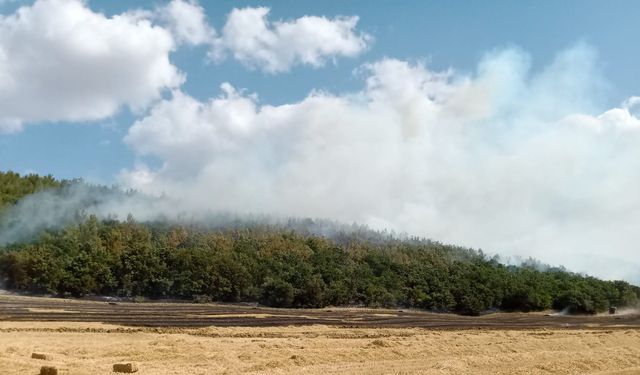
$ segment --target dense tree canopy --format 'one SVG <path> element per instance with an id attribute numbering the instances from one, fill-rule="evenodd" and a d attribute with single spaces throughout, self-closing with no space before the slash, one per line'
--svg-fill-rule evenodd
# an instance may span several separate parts
<path id="1" fill-rule="evenodd" d="M 399 239 L 392 235 L 352 227 L 348 230 L 332 230 L 330 235 L 317 235 L 311 220 L 294 221 L 285 226 L 260 223 L 230 223 L 224 226 L 186 225 L 166 223 L 138 223 L 131 217 L 126 221 L 100 220 L 90 215 L 80 220 L 61 229 L 45 231 L 32 240 L 0 246 L 0 283 L 13 290 L 66 296 L 101 295 L 135 297 L 192 299 L 196 301 L 250 301 L 276 307 L 319 307 L 331 305 L 401 306 L 429 310 L 476 314 L 495 309 L 529 311 L 555 308 L 577 313 L 594 313 L 615 306 L 638 305 L 640 289 L 623 281 L 604 281 L 527 261 L 519 266 L 507 266 L 481 252 L 417 238 Z M 0 173 L 0 203 L 12 204 L 23 195 L 49 187 L 59 187 L 65 184 L 52 178 Z"/>
<path id="2" fill-rule="evenodd" d="M 432 310 L 476 314 L 493 309 L 520 310 L 567 309 L 573 312 L 592 313 L 605 310 L 610 306 L 636 305 L 640 294 L 640 289 L 622 281 L 608 282 L 555 269 L 542 271 L 530 266 L 506 266 L 473 250 L 448 246 L 425 240 L 388 240 L 374 242 L 362 239 L 356 234 L 343 234 L 339 241 L 319 236 L 268 226 L 255 226 L 242 229 L 223 230 L 162 224 L 140 224 L 131 219 L 125 222 L 102 221 L 90 216 L 86 221 L 59 231 L 45 233 L 35 242 L 9 245 L 0 253 L 0 275 L 8 288 L 29 292 L 77 296 L 91 294 L 194 299 L 200 301 L 256 301 L 274 307 L 320 307 L 330 305 L 401 306 Z"/>
<path id="3" fill-rule="evenodd" d="M 15 203 L 24 196 L 42 190 L 49 188 L 57 188 L 69 182 L 67 181 L 61 181 L 54 179 L 51 175 L 41 176 L 34 174 L 25 175 L 23 176 L 14 172 L 0 172 L 0 209 L 6 205 Z"/>

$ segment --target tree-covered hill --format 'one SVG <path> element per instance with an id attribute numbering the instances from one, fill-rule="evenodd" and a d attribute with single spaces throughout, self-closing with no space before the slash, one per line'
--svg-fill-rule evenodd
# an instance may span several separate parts
<path id="1" fill-rule="evenodd" d="M 622 281 L 610 282 L 574 274 L 558 269 L 542 271 L 526 266 L 505 266 L 477 251 L 447 246 L 435 242 L 391 240 L 375 243 L 344 233 L 341 244 L 329 238 L 265 226 L 248 227 L 241 230 L 213 230 L 161 224 L 155 225 L 134 222 L 100 221 L 91 216 L 83 223 L 58 231 L 45 233 L 32 243 L 10 245 L 0 254 L 0 275 L 8 288 L 21 291 L 79 296 L 90 294 L 121 296 L 145 296 L 153 298 L 177 298 L 219 301 L 256 301 L 274 307 L 318 307 L 331 305 L 402 306 L 431 310 L 476 314 L 493 309 L 530 311 L 553 308 L 588 313 L 603 311 L 610 306 L 636 305 L 640 296 L 640 289 Z"/>
<path id="2" fill-rule="evenodd" d="M 32 193 L 51 188 L 58 188 L 69 182 L 57 180 L 51 175 L 41 176 L 35 174 L 21 175 L 12 171 L 4 172 L 0 171 L 0 209 L 5 206 L 10 204 L 14 204 L 21 198 Z"/>
<path id="3" fill-rule="evenodd" d="M 43 231 L 29 239 L 0 246 L 0 284 L 17 291 L 73 296 L 96 294 L 113 296 L 191 299 L 201 301 L 258 302 L 273 307 L 318 307 L 332 305 L 399 306 L 430 310 L 477 314 L 494 309 L 528 311 L 552 308 L 580 313 L 592 313 L 606 310 L 611 306 L 636 306 L 640 297 L 640 289 L 623 281 L 605 281 L 555 268 L 545 268 L 535 263 L 507 266 L 477 250 L 446 245 L 419 238 L 404 238 L 355 226 L 342 226 L 327 221 L 296 220 L 275 224 L 258 220 L 245 222 L 229 221 L 185 225 L 175 222 L 136 222 L 133 218 L 123 221 L 108 219 L 104 220 L 78 213 L 77 220 L 60 228 Z M 59 188 L 65 184 L 49 177 L 23 176 L 7 173 L 0 176 L 13 187 L 0 187 L 3 202 L 13 203 L 23 195 L 48 187 Z M 12 215 L 12 210 L 6 210 L 4 215 Z"/>

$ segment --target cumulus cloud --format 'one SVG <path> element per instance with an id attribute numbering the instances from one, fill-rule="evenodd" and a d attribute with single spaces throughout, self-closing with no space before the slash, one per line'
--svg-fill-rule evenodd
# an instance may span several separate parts
<path id="1" fill-rule="evenodd" d="M 613 110 L 600 107 L 597 93 L 603 89 L 594 50 L 582 44 L 559 54 L 544 70 L 532 72 L 529 55 L 514 48 L 486 54 L 474 75 L 461 75 L 454 71 L 434 72 L 423 64 L 387 59 L 362 67 L 365 84 L 362 91 L 338 95 L 315 91 L 299 102 L 277 106 L 260 104 L 256 97 L 223 84 L 221 95 L 203 103 L 178 90 L 132 126 L 125 140 L 140 156 L 147 155 L 162 161 L 160 168 L 143 166 L 122 172 L 121 182 L 144 192 L 181 199 L 184 210 L 204 210 L 329 218 L 401 231 L 512 256 L 533 256 L 547 262 L 606 277 L 639 280 L 636 243 L 640 242 L 640 164 L 640 121 L 636 114 L 640 99 L 632 98 Z"/>
<path id="2" fill-rule="evenodd" d="M 101 119 L 112 115 L 123 106 L 129 106 L 135 110 L 146 107 L 151 102 L 159 98 L 163 90 L 177 87 L 183 82 L 183 76 L 169 60 L 169 54 L 174 48 L 174 40 L 167 30 L 154 24 L 140 12 L 131 12 L 109 17 L 93 11 L 81 0 L 38 0 L 32 5 L 19 8 L 15 13 L 0 17 L 0 131 L 17 131 L 25 123 L 48 121 L 88 121 Z"/>
<path id="3" fill-rule="evenodd" d="M 355 32 L 358 17 L 338 17 L 330 20 L 324 17 L 307 16 L 291 21 L 271 22 L 267 20 L 269 8 L 233 9 L 219 38 L 207 22 L 204 10 L 195 0 L 173 0 L 151 11 L 134 10 L 110 17 L 91 10 L 83 0 L 37 0 L 34 4 L 20 8 L 12 14 L 0 16 L 0 133 L 17 132 L 26 123 L 66 121 L 94 121 L 114 115 L 124 105 L 136 111 L 144 108 L 161 97 L 163 90 L 179 88 L 185 78 L 170 61 L 170 53 L 181 45 L 207 45 L 214 59 L 221 60 L 229 53 L 243 64 L 272 73 L 287 71 L 295 64 L 305 64 L 317 67 L 339 56 L 354 57 L 364 50 L 371 38 L 367 34 Z"/>
<path id="4" fill-rule="evenodd" d="M 207 24 L 206 15 L 203 8 L 196 1 L 177 0 L 173 0 L 158 9 L 158 14 L 161 20 L 167 24 L 177 42 L 192 45 L 211 44 L 215 37 L 215 30 Z"/>
<path id="5" fill-rule="evenodd" d="M 229 54 L 246 66 L 272 73 L 288 71 L 293 65 L 302 64 L 317 67 L 323 66 L 329 60 L 338 57 L 354 57 L 365 51 L 372 39 L 371 35 L 356 32 L 355 28 L 359 20 L 357 16 L 329 18 L 314 16 L 305 16 L 294 20 L 272 22 L 268 20 L 270 8 L 268 7 L 233 9 L 229 15 L 219 38 L 215 40 L 211 54 L 214 60 L 220 60 Z"/>
<path id="6" fill-rule="evenodd" d="M 264 7 L 234 8 L 229 14 L 219 36 L 213 27 L 208 24 L 204 9 L 194 0 L 173 0 L 155 11 L 155 15 L 171 32 L 178 44 L 205 45 L 209 47 L 209 56 L 212 61 L 221 62 L 230 55 L 242 64 L 252 69 L 257 69 L 270 73 L 279 73 L 288 71 L 296 65 L 324 66 L 328 60 L 334 60 L 339 57 L 356 57 L 367 49 L 372 40 L 371 35 L 355 31 L 359 18 L 355 16 L 347 17 L 341 16 L 331 19 L 319 16 L 304 16 L 293 20 L 271 22 L 268 18 L 271 9 Z"/>

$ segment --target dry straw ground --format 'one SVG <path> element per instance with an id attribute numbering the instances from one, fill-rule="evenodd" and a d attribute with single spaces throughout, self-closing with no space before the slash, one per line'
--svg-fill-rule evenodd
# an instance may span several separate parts
<path id="1" fill-rule="evenodd" d="M 138 304 L 94 302 L 8 296 L 0 296 L 0 373 L 4 375 L 38 374 L 40 367 L 46 365 L 68 368 L 71 374 L 112 374 L 113 363 L 136 362 L 141 374 L 385 374 L 640 374 L 640 316 L 635 312 L 615 316 L 585 317 L 548 316 L 544 314 L 495 314 L 476 318 L 424 313 L 357 309 L 281 310 L 223 305 L 163 304 Z M 49 354 L 53 360 L 31 359 L 32 352 Z"/>
<path id="2" fill-rule="evenodd" d="M 555 374 L 640 374 L 640 331 L 636 329 L 594 330 L 451 330 L 433 331 L 422 329 L 358 329 L 321 326 L 175 329 L 125 328 L 97 323 L 5 323 L 0 323 L 0 366 L 3 374 L 36 374 L 44 361 L 30 358 L 32 351 L 52 353 L 55 359 L 46 363 L 69 368 L 72 374 L 109 374 L 114 363 L 125 361 L 137 362 L 141 368 L 138 374 L 213 374 L 217 373 L 290 374 Z"/>

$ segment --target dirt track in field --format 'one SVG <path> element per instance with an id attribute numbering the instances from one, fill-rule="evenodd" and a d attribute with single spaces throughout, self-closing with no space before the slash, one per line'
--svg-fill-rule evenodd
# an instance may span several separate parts
<path id="1" fill-rule="evenodd" d="M 310 325 L 315 324 L 359 328 L 380 328 L 501 329 L 559 328 L 640 328 L 640 313 L 590 316 L 568 316 L 537 313 L 498 313 L 475 317 L 462 316 L 450 314 L 439 314 L 409 310 L 385 310 L 354 308 L 302 309 L 277 309 L 262 307 L 216 304 L 168 303 L 149 302 L 145 303 L 115 303 L 61 299 L 0 295 L 0 321 L 27 322 L 75 322 L 100 323 L 142 327 L 179 327 L 192 328 L 213 326 L 220 327 L 269 327 Z"/>

